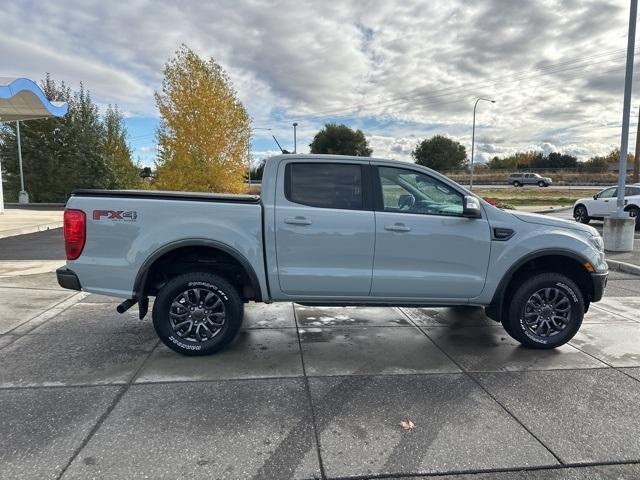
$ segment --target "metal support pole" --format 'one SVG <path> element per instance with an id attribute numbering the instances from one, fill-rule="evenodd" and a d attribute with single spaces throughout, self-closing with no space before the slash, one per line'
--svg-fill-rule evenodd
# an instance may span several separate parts
<path id="1" fill-rule="evenodd" d="M 296 154 L 297 152 L 297 134 L 296 129 L 298 125 L 298 123 L 294 122 L 293 125 L 294 143 L 294 149 L 293 153 Z"/>
<path id="2" fill-rule="evenodd" d="M 0 214 L 4 213 L 4 204 L 3 189 L 2 170 L 2 163 L 0 158 Z"/>
<path id="3" fill-rule="evenodd" d="M 633 179 L 633 183 L 640 183 L 640 107 L 639 110 L 639 115 L 636 136 L 635 156 L 634 161 Z"/>
<path id="4" fill-rule="evenodd" d="M 17 144 L 19 164 L 20 178 L 21 185 L 21 189 L 19 193 L 19 203 L 29 203 L 29 199 L 28 194 L 25 190 L 24 181 L 23 167 L 21 147 L 20 122 L 16 120 L 16 130 Z"/>
<path id="5" fill-rule="evenodd" d="M 251 172 L 252 168 L 251 155 L 251 148 L 250 139 L 247 146 L 248 162 L 248 183 L 249 189 L 251 186 Z"/>
<path id="6" fill-rule="evenodd" d="M 491 99 L 480 97 L 476 99 L 473 111 L 473 116 L 472 139 L 471 153 L 470 174 L 470 179 L 469 190 L 471 190 L 473 186 L 474 162 L 474 157 L 475 135 L 475 128 L 476 110 L 477 106 L 480 101 L 486 101 L 492 103 L 496 101 Z"/>
<path id="7" fill-rule="evenodd" d="M 474 164 L 474 155 L 475 133 L 475 127 L 476 111 L 477 105 L 480 100 L 481 99 L 477 99 L 474 106 L 473 113 L 472 141 L 471 152 L 470 173 L 470 177 L 469 190 L 472 190 L 473 186 Z"/>
<path id="8" fill-rule="evenodd" d="M 621 218 L 628 217 L 628 214 L 625 215 L 624 208 L 624 201 L 625 187 L 627 168 L 628 142 L 630 115 L 631 96 L 633 75 L 634 49 L 635 43 L 637 8 L 637 0 L 631 0 L 627 53 L 624 97 L 622 127 L 620 153 L 617 204 L 617 208 L 616 217 Z"/>

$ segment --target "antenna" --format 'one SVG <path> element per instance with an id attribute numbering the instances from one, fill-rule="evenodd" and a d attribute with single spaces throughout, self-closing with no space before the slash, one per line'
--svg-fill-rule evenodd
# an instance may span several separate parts
<path id="1" fill-rule="evenodd" d="M 275 136 L 275 135 L 272 134 L 272 136 L 278 147 L 281 151 L 282 154 L 288 154 L 291 153 L 283 149 Z"/>

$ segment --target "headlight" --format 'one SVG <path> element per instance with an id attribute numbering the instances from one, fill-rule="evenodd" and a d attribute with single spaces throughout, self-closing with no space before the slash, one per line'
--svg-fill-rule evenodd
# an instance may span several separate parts
<path id="1" fill-rule="evenodd" d="M 604 243 L 602 237 L 599 235 L 594 235 L 590 237 L 590 239 L 591 243 L 595 246 L 598 251 L 603 252 L 604 250 Z"/>

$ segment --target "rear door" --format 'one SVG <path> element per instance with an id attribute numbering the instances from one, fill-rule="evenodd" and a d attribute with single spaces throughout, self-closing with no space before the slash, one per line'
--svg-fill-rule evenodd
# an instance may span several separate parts
<path id="1" fill-rule="evenodd" d="M 376 213 L 376 236 L 372 296 L 383 297 L 410 297 L 424 299 L 463 299 L 475 297 L 480 294 L 484 286 L 489 261 L 491 240 L 489 224 L 486 218 L 473 219 L 463 217 L 463 195 L 439 180 L 424 173 L 407 168 L 379 166 L 374 178 L 377 184 L 374 193 Z"/>
<path id="2" fill-rule="evenodd" d="M 278 278 L 281 291 L 287 295 L 331 297 L 342 296 L 368 296 L 371 285 L 375 232 L 375 220 L 369 193 L 362 185 L 370 185 L 368 164 L 351 163 L 347 161 L 323 162 L 293 160 L 280 164 L 276 197 L 275 225 Z"/>

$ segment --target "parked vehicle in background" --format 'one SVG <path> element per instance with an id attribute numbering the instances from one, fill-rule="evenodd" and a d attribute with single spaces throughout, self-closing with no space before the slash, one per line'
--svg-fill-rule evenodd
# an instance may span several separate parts
<path id="1" fill-rule="evenodd" d="M 68 201 L 64 219 L 67 266 L 57 271 L 58 281 L 63 287 L 127 299 L 118 307 L 121 313 L 138 302 L 141 319 L 147 313 L 148 297 L 155 296 L 152 321 L 159 336 L 170 348 L 187 355 L 210 354 L 229 344 L 241 327 L 244 302 L 294 302 L 309 305 L 447 306 L 484 306 L 489 317 L 502 323 L 507 333 L 527 347 L 546 349 L 561 346 L 575 335 L 591 302 L 601 300 L 608 274 L 601 237 L 594 228 L 558 218 L 498 209 L 442 175 L 425 167 L 404 162 L 358 157 L 322 155 L 280 155 L 267 160 L 262 181 L 262 196 L 146 191 L 79 190 Z"/>
<path id="2" fill-rule="evenodd" d="M 591 198 L 583 198 L 576 201 L 574 205 L 574 219 L 579 223 L 587 224 L 593 219 L 602 220 L 616 211 L 617 207 L 618 186 L 614 186 L 605 189 L 596 194 Z M 624 210 L 630 213 L 631 216 L 636 218 L 636 230 L 640 230 L 640 184 L 634 184 L 625 187 L 625 205 Z"/>
<path id="3" fill-rule="evenodd" d="M 549 177 L 544 177 L 536 173 L 512 173 L 509 178 L 509 182 L 515 187 L 521 187 L 525 185 L 537 185 L 540 187 L 549 187 L 552 183 L 552 179 Z"/>

